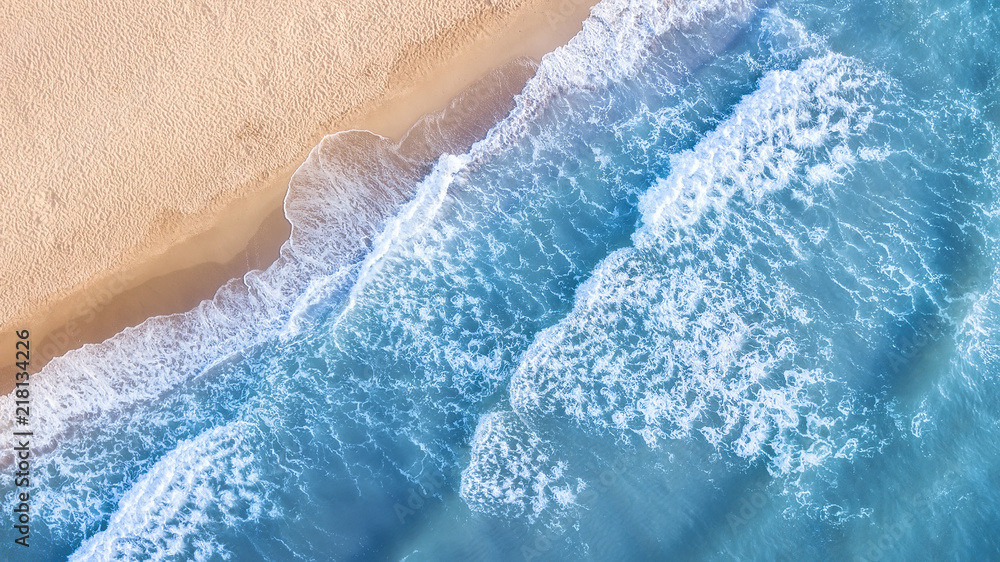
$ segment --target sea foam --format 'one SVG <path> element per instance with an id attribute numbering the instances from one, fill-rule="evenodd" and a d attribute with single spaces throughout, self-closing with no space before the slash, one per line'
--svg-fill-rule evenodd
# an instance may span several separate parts
<path id="1" fill-rule="evenodd" d="M 524 461 L 524 442 L 539 450 L 553 435 L 553 420 L 561 420 L 593 433 L 614 435 L 624 444 L 634 440 L 654 449 L 698 438 L 738 462 L 750 462 L 765 454 L 774 475 L 796 473 L 818 466 L 856 437 L 836 404 L 846 389 L 828 372 L 801 359 L 823 355 L 826 343 L 802 338 L 815 313 L 801 293 L 751 264 L 754 248 L 768 245 L 741 214 L 759 215 L 768 195 L 804 180 L 820 190 L 849 172 L 861 138 L 872 120 L 879 89 L 886 86 L 885 78 L 847 57 L 830 53 L 806 60 L 795 70 L 770 72 L 761 79 L 755 91 L 736 104 L 729 116 L 691 149 L 671 157 L 670 175 L 659 179 L 640 197 L 641 224 L 633 237 L 634 247 L 612 252 L 577 291 L 574 309 L 565 320 L 539 333 L 522 358 L 509 387 L 511 412 L 521 423 L 506 422 L 504 429 L 523 427 L 524 435 L 501 437 L 493 413 L 472 443 L 473 464 L 463 476 L 463 495 L 472 508 L 500 513 L 529 502 L 531 475 Z M 803 256 L 798 243 L 791 239 L 784 268 Z M 558 450 L 549 450 L 544 459 L 552 466 L 561 466 Z M 510 465 L 491 461 L 488 475 L 482 459 L 496 459 L 511 454 Z M 543 496 L 530 499 L 536 513 Z M 824 436 L 832 432 L 841 443 Z"/>

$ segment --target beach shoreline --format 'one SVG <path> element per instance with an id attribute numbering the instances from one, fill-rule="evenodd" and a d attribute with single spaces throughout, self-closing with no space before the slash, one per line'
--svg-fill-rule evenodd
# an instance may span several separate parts
<path id="1" fill-rule="evenodd" d="M 233 191 L 239 195 L 196 216 L 185 217 L 187 236 L 171 238 L 177 230 L 161 233 L 160 250 L 107 269 L 0 326 L 0 348 L 13 348 L 14 330 L 31 330 L 34 349 L 31 372 L 39 370 L 48 360 L 89 343 L 99 343 L 126 328 L 137 325 L 149 317 L 184 312 L 213 297 L 220 287 L 252 270 L 265 268 L 273 262 L 292 230 L 282 210 L 290 178 L 324 137 L 339 131 L 366 130 L 397 142 L 423 117 L 441 110 L 453 99 L 495 69 L 525 56 L 537 62 L 544 54 L 567 42 L 578 30 L 595 2 L 551 1 L 531 2 L 488 33 L 482 33 L 463 44 L 445 33 L 438 36 L 443 45 L 425 44 L 421 47 L 440 54 L 436 64 L 426 65 L 427 55 L 416 56 L 423 64 L 408 67 L 404 59 L 393 69 L 384 95 L 357 107 L 343 117 L 319 127 L 293 160 L 275 169 L 259 171 L 258 178 Z M 0 390 L 7 394 L 13 387 L 14 367 L 0 366 Z M 448 41 L 460 43 L 459 48 L 447 52 Z"/>

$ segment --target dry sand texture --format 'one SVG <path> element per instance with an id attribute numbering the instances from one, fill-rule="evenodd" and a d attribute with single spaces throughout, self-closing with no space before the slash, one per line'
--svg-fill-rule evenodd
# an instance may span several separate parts
<path id="1" fill-rule="evenodd" d="M 111 297 L 160 278 L 160 287 L 140 298 L 133 294 L 133 317 L 141 318 L 144 298 L 170 299 L 171 284 L 161 282 L 164 274 L 205 263 L 226 264 L 198 295 L 209 298 L 224 277 L 268 264 L 288 229 L 276 216 L 289 173 L 326 132 L 358 125 L 398 138 L 421 114 L 434 110 L 489 69 L 521 55 L 539 56 L 571 38 L 594 2 L 585 0 L 461 0 L 247 2 L 103 1 L 5 3 L 0 8 L 0 105 L 0 193 L 6 214 L 0 225 L 0 331 L 43 325 L 50 330 L 74 317 L 76 309 L 92 316 Z M 253 258 L 260 232 L 272 232 L 264 257 Z M 156 312 L 176 312 L 192 303 L 181 298 L 176 309 Z"/>
<path id="2" fill-rule="evenodd" d="M 31 2 L 4 6 L 0 74 L 3 78 L 0 148 L 0 191 L 9 217 L 1 221 L 0 278 L 4 290 L 0 304 L 0 319 L 9 319 L 28 307 L 140 255 L 164 250 L 163 245 L 197 230 L 199 216 L 240 195 L 240 188 L 296 157 L 318 129 L 384 93 L 398 58 L 457 25 L 473 33 L 509 5 L 459 0 L 419 0 L 402 3 L 298 0 L 294 2 L 129 2 Z"/>

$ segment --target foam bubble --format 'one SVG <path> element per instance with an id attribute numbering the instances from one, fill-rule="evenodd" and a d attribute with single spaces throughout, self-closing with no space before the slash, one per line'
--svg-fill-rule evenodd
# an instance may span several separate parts
<path id="1" fill-rule="evenodd" d="M 636 235 L 637 245 L 647 244 L 653 239 L 682 235 L 683 228 L 695 224 L 706 211 L 721 212 L 731 197 L 738 194 L 752 201 L 759 201 L 769 193 L 785 188 L 804 171 L 808 182 L 815 184 L 835 182 L 849 172 L 857 157 L 847 141 L 864 133 L 871 120 L 873 109 L 870 92 L 877 86 L 886 83 L 886 78 L 841 55 L 830 53 L 823 57 L 808 59 L 793 71 L 780 70 L 768 72 L 754 91 L 735 106 L 731 115 L 692 149 L 672 157 L 670 176 L 658 179 L 640 201 L 644 227 Z"/>
<path id="2" fill-rule="evenodd" d="M 730 29 L 728 34 L 716 33 L 717 38 L 730 38 L 761 4 L 760 0 L 679 0 L 668 2 L 651 2 L 647 0 L 603 0 L 592 8 L 590 17 L 584 22 L 581 31 L 565 45 L 544 56 L 536 74 L 526 85 L 510 115 L 490 131 L 489 135 L 474 148 L 474 153 L 485 153 L 510 144 L 513 139 L 524 136 L 528 126 L 554 98 L 575 90 L 589 90 L 601 88 L 635 74 L 650 56 L 650 47 L 666 34 L 696 32 L 700 26 L 712 25 Z"/>
<path id="3" fill-rule="evenodd" d="M 474 510 L 507 517 L 527 516 L 533 519 L 541 514 L 552 505 L 564 509 L 574 504 L 575 496 L 586 487 L 582 480 L 569 478 L 567 463 L 555 458 L 549 445 L 523 424 L 518 416 L 512 412 L 496 412 L 483 416 L 480 420 L 471 444 L 471 456 L 468 466 L 462 473 L 460 493 L 464 501 Z"/>
<path id="4" fill-rule="evenodd" d="M 216 295 L 189 312 L 148 319 L 138 326 L 127 329 L 100 344 L 86 345 L 52 361 L 32 377 L 34 442 L 40 452 L 54 448 L 59 439 L 105 416 L 113 416 L 138 403 L 153 401 L 235 354 L 279 334 L 293 316 L 298 317 L 315 306 L 317 295 L 331 295 L 353 279 L 353 265 L 362 257 L 386 220 L 397 211 L 420 176 L 421 166 L 399 154 L 395 143 L 367 132 L 349 131 L 325 137 L 293 176 L 285 202 L 285 214 L 293 226 L 291 239 L 282 246 L 280 258 L 264 271 L 252 271 L 220 288 Z M 10 446 L 0 453 L 0 465 L 11 462 Z M 12 396 L 2 396 L 0 405 L 12 406 Z M 11 430 L 13 420 L 4 420 L 0 426 Z M 290 329 L 293 333 L 301 323 L 300 317 Z M 3 441 L 9 443 L 10 431 L 4 431 Z"/>
<path id="5" fill-rule="evenodd" d="M 849 174 L 856 161 L 858 138 L 868 129 L 875 106 L 874 92 L 886 79 L 847 57 L 830 53 L 804 62 L 796 70 L 767 72 L 754 92 L 740 100 L 728 117 L 691 149 L 672 157 L 670 175 L 657 180 L 641 198 L 642 224 L 633 237 L 634 246 L 611 253 L 577 290 L 573 310 L 564 320 L 539 333 L 522 358 L 508 388 L 513 415 L 483 418 L 477 431 L 469 481 L 477 492 L 462 495 L 479 509 L 491 499 L 502 506 L 525 505 L 526 482 L 550 469 L 530 464 L 530 450 L 547 450 L 546 462 L 559 466 L 546 439 L 559 439 L 552 429 L 538 433 L 561 419 L 595 434 L 613 435 L 623 443 L 637 442 L 653 450 L 698 439 L 738 464 L 765 458 L 772 475 L 796 475 L 862 448 L 840 399 L 848 389 L 820 364 L 831 355 L 829 342 L 804 327 L 823 319 L 823 310 L 773 272 L 807 258 L 801 238 L 823 240 L 812 228 L 805 235 L 793 234 L 797 226 L 783 224 L 764 203 L 769 196 L 794 184 L 804 191 L 828 188 Z M 758 232 L 762 223 L 775 230 L 774 235 Z M 755 251 L 770 256 L 761 265 Z"/>
<path id="6" fill-rule="evenodd" d="M 167 559 L 177 557 L 198 560 L 227 558 L 231 556 L 226 547 L 215 540 L 213 528 L 220 525 L 232 530 L 246 523 L 280 516 L 280 511 L 271 498 L 279 486 L 260 475 L 260 461 L 253 451 L 263 437 L 257 429 L 244 422 L 236 422 L 206 432 L 192 440 L 182 442 L 139 479 L 121 499 L 105 530 L 84 541 L 69 560 Z"/>
<path id="7" fill-rule="evenodd" d="M 439 159 L 430 173 L 417 185 L 415 197 L 400 209 L 379 233 L 372 248 L 361 265 L 357 280 L 353 284 L 343 316 L 351 310 L 359 294 L 378 269 L 379 264 L 390 250 L 398 247 L 406 239 L 426 228 L 443 204 L 456 175 L 467 167 L 470 160 L 468 156 L 455 156 L 446 154 Z"/>

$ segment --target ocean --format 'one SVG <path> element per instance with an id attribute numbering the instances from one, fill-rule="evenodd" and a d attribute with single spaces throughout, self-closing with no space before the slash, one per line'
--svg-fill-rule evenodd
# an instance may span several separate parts
<path id="1" fill-rule="evenodd" d="M 284 204 L 294 232 L 277 263 L 230 284 L 190 313 L 155 319 L 55 360 L 32 378 L 33 444 L 31 549 L 4 541 L 0 558 L 46 560 L 1000 560 L 1000 248 L 1000 7 L 982 0 L 807 1 L 603 0 L 572 42 L 546 56 L 508 114 L 466 152 L 445 154 L 417 175 L 393 176 L 385 150 L 371 148 L 371 167 L 351 175 L 317 155 L 304 165 Z M 10 447 L 4 447 L 0 488 L 6 506 L 16 505 Z M 408 197 L 370 194 L 390 182 L 407 184 Z"/>

